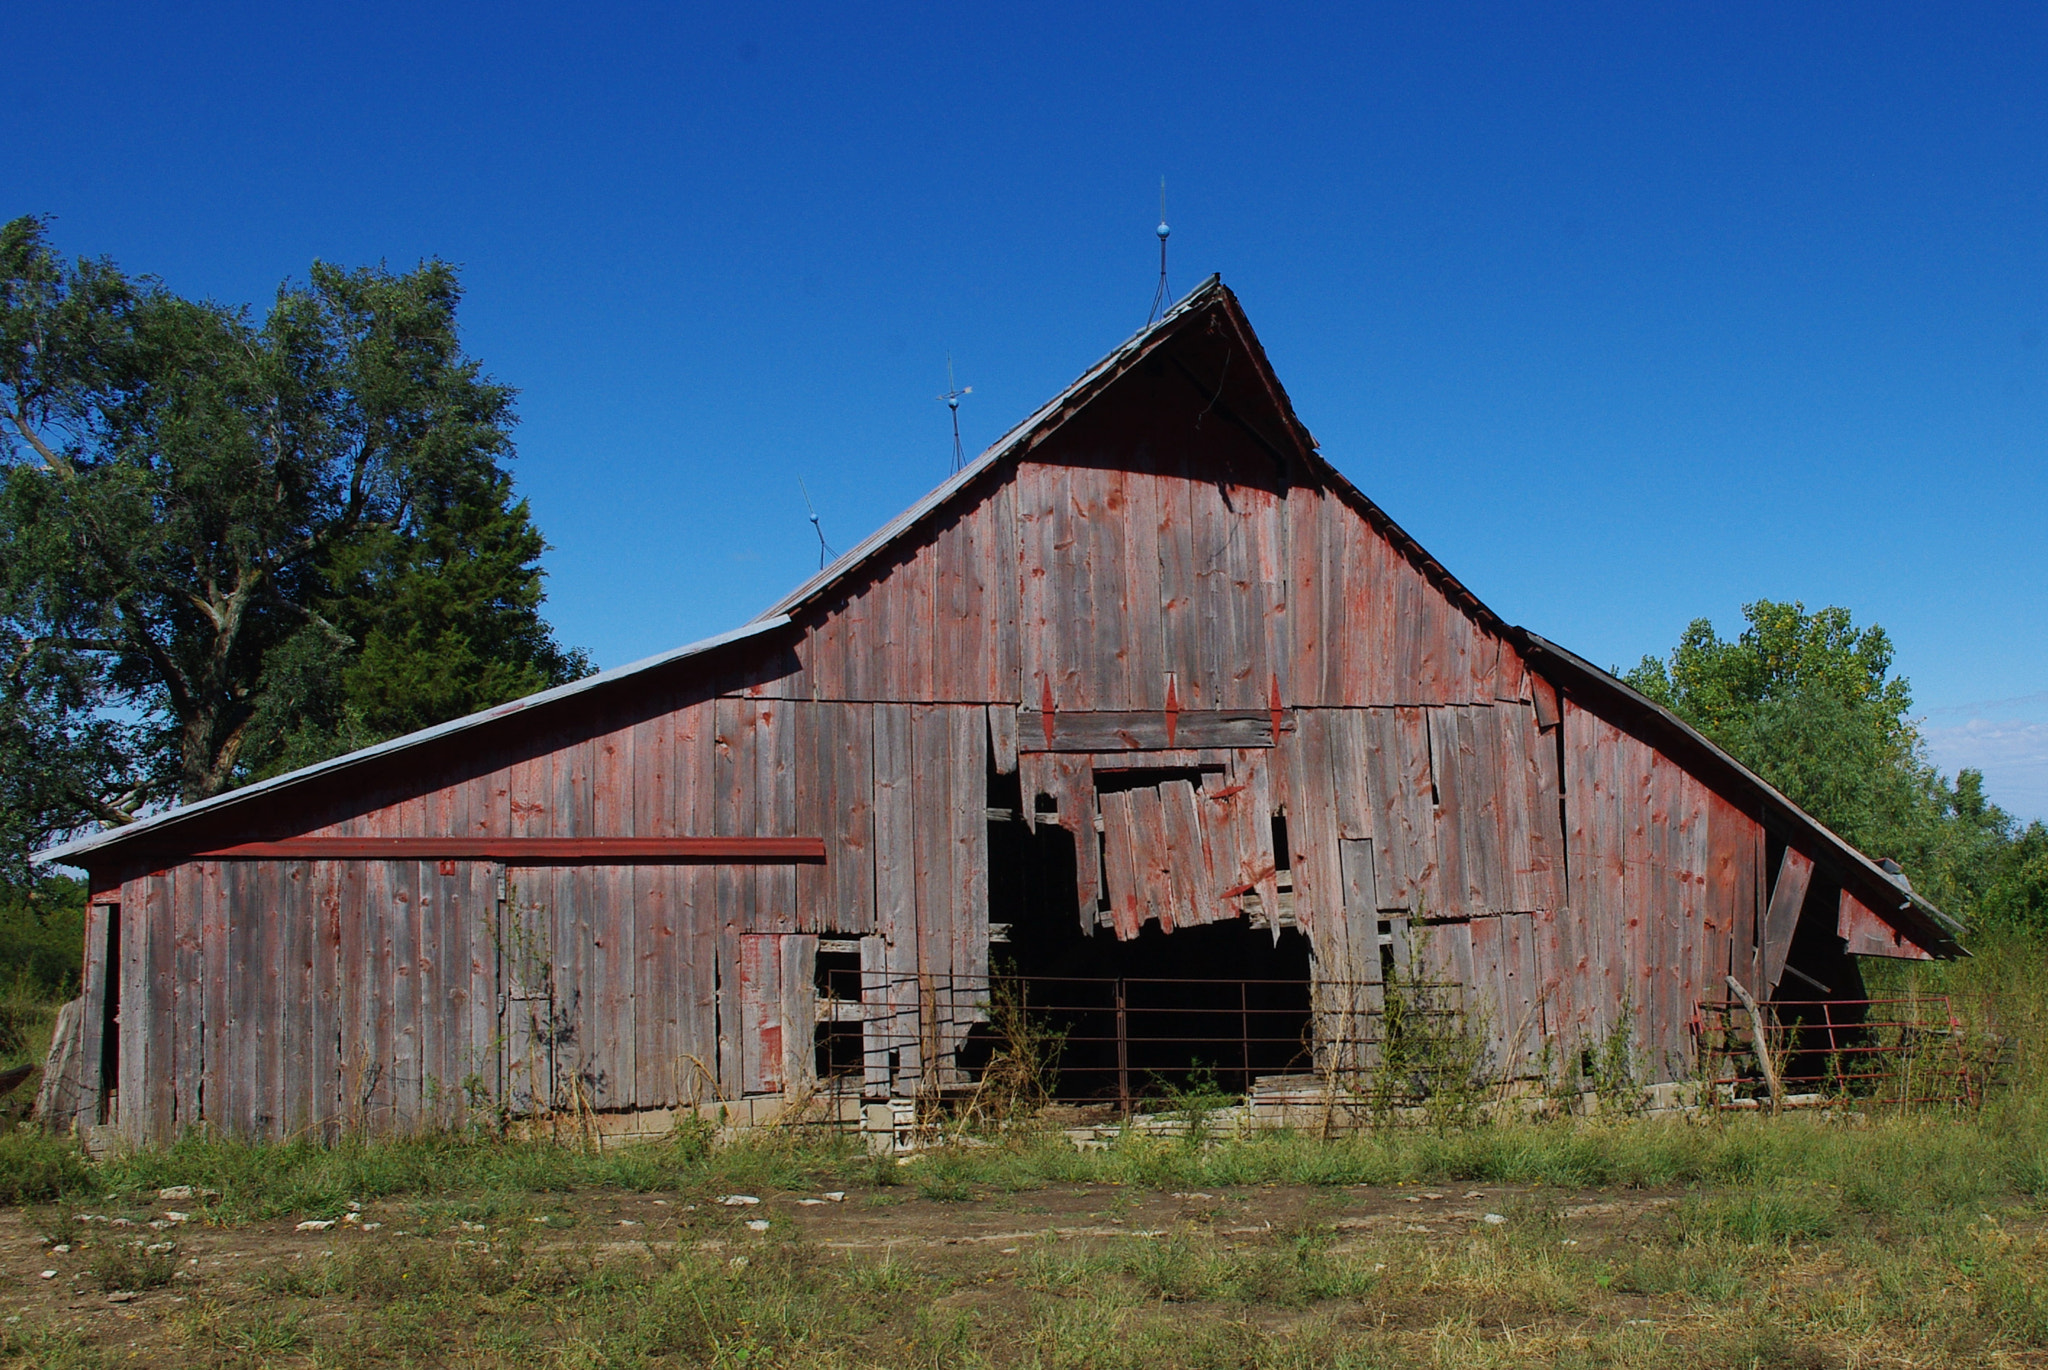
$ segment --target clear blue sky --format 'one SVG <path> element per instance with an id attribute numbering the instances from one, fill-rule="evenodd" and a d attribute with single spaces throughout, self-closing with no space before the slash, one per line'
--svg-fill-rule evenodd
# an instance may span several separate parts
<path id="1" fill-rule="evenodd" d="M 1141 323 L 1154 286 L 1156 185 L 1166 175 L 1176 291 L 1215 269 L 1237 290 L 1323 450 L 1496 609 L 1608 665 L 1666 649 L 1695 615 L 1735 630 L 1740 603 L 1762 596 L 1841 604 L 1891 630 L 1941 763 L 1983 765 L 1996 798 L 2026 815 L 2048 814 L 2048 10 L 2038 6 L 1175 6 L 1027 10 L 625 6 L 175 6 L 14 0 L 7 8 L 0 213 L 50 213 L 61 248 L 112 257 L 188 293 L 257 303 L 312 260 L 460 263 L 469 347 L 522 395 L 518 475 L 552 544 L 550 614 L 563 636 L 610 666 L 740 623 L 817 565 L 797 477 L 844 548 L 946 473 L 945 355 L 975 392 L 962 411 L 969 449 L 987 443 Z"/>

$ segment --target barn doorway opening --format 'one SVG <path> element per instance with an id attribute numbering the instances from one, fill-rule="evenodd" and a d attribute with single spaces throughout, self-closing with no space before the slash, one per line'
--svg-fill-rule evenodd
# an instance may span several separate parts
<path id="1" fill-rule="evenodd" d="M 1841 888 L 1823 872 L 1816 871 L 1805 897 L 1788 952 L 1784 972 L 1772 996 L 1773 1015 L 1785 1032 L 1785 1058 L 1780 1067 L 1788 1088 L 1839 1089 L 1846 1060 L 1851 1067 L 1869 1044 L 1867 994 L 1858 961 L 1849 955 L 1837 929 Z"/>
<path id="2" fill-rule="evenodd" d="M 1241 917 L 1167 931 L 1147 921 L 1134 939 L 1120 940 L 1097 911 L 1078 908 L 1074 876 L 1078 860 L 1101 860 L 1100 849 L 1081 852 L 1072 832 L 1042 821 L 1034 831 L 1019 822 L 991 819 L 990 918 L 1007 939 L 991 947 L 996 996 L 1059 1041 L 1053 1094 L 1062 1101 L 1130 1106 L 1188 1090 L 1246 1094 L 1259 1076 L 1308 1070 L 1313 1060 L 1309 946 L 1307 937 L 1289 927 L 1277 937 Z M 993 1045 L 982 1031 L 966 1063 L 977 1066 Z"/>
<path id="3" fill-rule="evenodd" d="M 120 1054 L 121 968 L 121 905 L 104 903 L 97 908 L 106 930 L 105 946 L 100 967 L 100 983 L 97 987 L 101 1003 L 101 1058 L 99 1062 L 99 1085 L 95 1121 L 102 1126 L 118 1124 Z"/>

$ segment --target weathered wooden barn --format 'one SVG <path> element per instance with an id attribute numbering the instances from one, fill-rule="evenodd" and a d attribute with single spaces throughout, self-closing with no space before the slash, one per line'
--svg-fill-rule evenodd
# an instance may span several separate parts
<path id="1" fill-rule="evenodd" d="M 1569 652 L 1500 620 L 1317 453 L 1232 294 L 1213 277 L 916 505 L 752 622 L 726 635 L 48 852 L 91 873 L 84 986 L 53 1055 L 43 1098 L 49 1120 L 160 1140 L 199 1123 L 258 1137 L 441 1125 L 487 1110 L 651 1110 L 835 1085 L 872 1099 L 946 1089 L 971 1075 L 997 963 L 1030 994 L 1032 980 L 1114 985 L 1120 1052 L 1130 984 L 1146 980 L 1184 1014 L 1296 1014 L 1285 1033 L 1245 1030 L 1239 1072 L 1327 1068 L 1348 1036 L 1364 1041 L 1388 976 L 1454 985 L 1496 1075 L 1540 1076 L 1621 1031 L 1653 1079 L 1691 1070 L 1698 1005 L 1733 975 L 1758 996 L 1860 998 L 1855 958 L 1953 955 L 1955 925 L 1676 718 Z M 1158 1062 L 1172 1057 L 1171 1023 L 1149 1044 Z M 1090 1079 L 1082 1032 L 1069 1079 Z"/>

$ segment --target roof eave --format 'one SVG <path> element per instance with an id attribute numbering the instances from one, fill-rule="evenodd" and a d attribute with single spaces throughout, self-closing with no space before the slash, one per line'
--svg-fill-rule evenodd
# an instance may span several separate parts
<path id="1" fill-rule="evenodd" d="M 266 796 L 273 798 L 284 791 L 516 715 L 524 714 L 746 640 L 765 636 L 791 622 L 785 615 L 760 618 L 733 630 L 500 705 L 316 763 L 197 802 L 168 809 L 120 827 L 103 830 L 36 853 L 31 859 L 34 864 L 75 864 L 83 857 L 107 852 L 205 816 Z"/>

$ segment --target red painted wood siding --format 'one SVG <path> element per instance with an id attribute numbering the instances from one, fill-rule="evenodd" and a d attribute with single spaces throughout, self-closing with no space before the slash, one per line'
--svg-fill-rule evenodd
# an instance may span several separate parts
<path id="1" fill-rule="evenodd" d="M 1097 812 L 1108 829 L 1114 932 L 1129 937 L 1146 917 L 1196 922 L 1279 901 L 1271 818 L 1285 813 L 1294 920 L 1312 938 L 1320 973 L 1378 980 L 1378 925 L 1426 926 L 1495 1026 L 1498 1057 L 1527 1064 L 1535 1034 L 1568 1051 L 1595 1044 L 1625 1016 L 1657 1074 L 1683 1071 L 1691 1005 L 1730 972 L 1757 985 L 1762 828 L 1651 746 L 1554 689 L 1368 510 L 1209 405 L 1169 368 L 1136 369 L 1011 465 L 978 478 L 827 597 L 798 609 L 786 638 L 754 644 L 384 767 L 375 783 L 343 779 L 207 840 L 210 847 L 301 838 L 448 841 L 438 859 L 196 858 L 120 883 L 123 1127 L 156 1138 L 201 1119 L 253 1135 L 438 1125 L 504 1097 L 505 880 L 549 906 L 557 1071 L 594 1108 L 652 1108 L 763 1086 L 773 1072 L 741 1023 L 743 958 L 818 935 L 865 938 L 864 963 L 903 1016 L 875 1033 L 907 1089 L 945 1060 L 976 1020 L 975 995 L 914 988 L 986 973 L 989 738 L 1031 802 L 1046 793 L 1079 846 L 1077 916 L 1097 927 Z M 1013 711 L 1161 713 L 1255 712 L 1268 720 L 1272 746 L 1109 755 L 1033 751 Z M 823 861 L 682 865 L 632 857 L 602 864 L 518 866 L 522 850 L 458 843 L 814 840 Z M 1095 772 L 1146 761 L 1213 768 L 1224 784 L 1156 788 L 1098 804 Z M 778 995 L 799 990 L 778 958 Z"/>

